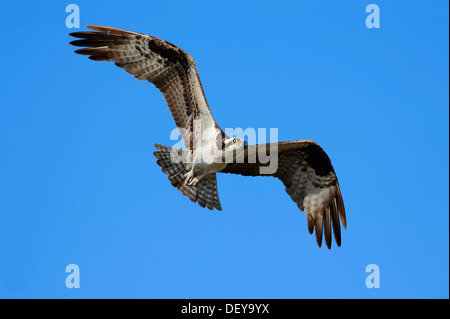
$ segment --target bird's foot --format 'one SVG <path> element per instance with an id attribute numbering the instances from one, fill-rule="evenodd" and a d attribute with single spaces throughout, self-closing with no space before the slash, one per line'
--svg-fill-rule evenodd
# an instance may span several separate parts
<path id="1" fill-rule="evenodd" d="M 188 173 L 184 174 L 185 179 L 184 186 L 189 185 L 191 185 L 191 182 L 194 178 L 195 180 L 194 175 L 194 171 L 192 168 Z"/>
<path id="2" fill-rule="evenodd" d="M 189 172 L 184 175 L 186 177 L 185 181 L 184 186 L 195 186 L 206 176 L 208 172 L 204 172 L 201 174 L 197 176 L 195 176 L 195 170 L 193 169 L 192 168 Z"/>
<path id="3" fill-rule="evenodd" d="M 194 177 L 190 182 L 188 185 L 195 186 L 206 177 L 209 173 L 209 171 L 204 171 L 203 173 L 198 176 Z"/>
<path id="4" fill-rule="evenodd" d="M 195 186 L 200 182 L 199 178 L 195 177 L 191 179 L 191 181 L 187 184 L 190 186 Z"/>

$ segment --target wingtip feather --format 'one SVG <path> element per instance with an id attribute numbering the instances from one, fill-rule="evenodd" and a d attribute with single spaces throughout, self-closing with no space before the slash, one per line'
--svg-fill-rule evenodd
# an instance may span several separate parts
<path id="1" fill-rule="evenodd" d="M 314 220 L 311 214 L 307 214 L 307 222 L 308 232 L 311 234 L 313 234 L 314 228 Z"/>
<path id="2" fill-rule="evenodd" d="M 315 218 L 315 222 L 316 240 L 319 247 L 320 248 L 322 244 L 323 230 L 323 218 L 322 214 L 318 214 Z"/>
<path id="3" fill-rule="evenodd" d="M 332 238 L 331 219 L 331 212 L 330 207 L 327 207 L 327 208 L 324 214 L 324 219 L 323 223 L 325 239 L 325 242 L 328 249 L 331 249 L 332 242 Z"/>
<path id="4" fill-rule="evenodd" d="M 94 31 L 103 32 L 110 34 L 110 33 L 115 34 L 125 35 L 129 34 L 142 35 L 142 33 L 132 32 L 134 31 L 129 31 L 117 28 L 105 26 L 93 25 L 87 25 L 86 28 L 87 28 Z"/>

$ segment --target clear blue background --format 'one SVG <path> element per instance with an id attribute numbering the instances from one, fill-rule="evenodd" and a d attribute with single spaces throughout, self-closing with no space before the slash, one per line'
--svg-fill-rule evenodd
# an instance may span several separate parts
<path id="1" fill-rule="evenodd" d="M 107 25 L 154 35 L 179 45 L 195 58 L 212 112 L 221 127 L 278 128 L 279 140 L 314 139 L 328 152 L 339 178 L 347 211 L 348 229 L 342 236 L 342 248 L 320 249 L 307 231 L 305 214 L 299 211 L 277 179 L 221 175 L 217 178 L 223 212 L 211 212 L 194 204 L 174 189 L 155 162 L 153 143 L 173 145 L 168 135 L 175 126 L 161 94 L 150 83 L 138 81 L 110 63 L 96 63 L 73 53 L 65 23 L 67 2 L 3 1 L 0 5 L 1 44 L 0 173 L 0 298 L 449 298 L 449 195 L 448 1 L 376 1 L 381 11 L 381 29 L 367 29 L 365 8 L 371 1 L 322 1 L 125 1 L 79 1 L 82 28 L 89 24 Z M 74 263 L 80 267 L 80 289 L 66 289 L 66 265 Z M 380 289 L 368 289 L 365 285 L 367 264 L 377 264 L 380 269 Z"/>

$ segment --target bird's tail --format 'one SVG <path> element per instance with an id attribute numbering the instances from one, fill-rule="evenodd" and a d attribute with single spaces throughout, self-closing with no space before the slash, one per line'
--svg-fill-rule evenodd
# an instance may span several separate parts
<path id="1" fill-rule="evenodd" d="M 157 164 L 161 167 L 164 174 L 169 175 L 168 178 L 172 185 L 180 191 L 192 201 L 197 202 L 202 207 L 206 207 L 212 211 L 215 207 L 218 211 L 222 210 L 218 194 L 216 174 L 211 174 L 207 176 L 195 186 L 184 185 L 185 181 L 185 174 L 189 171 L 186 167 L 188 162 L 187 159 L 190 154 L 190 151 L 181 149 L 177 149 L 157 144 L 154 145 L 158 149 L 153 153 L 157 159 Z"/>

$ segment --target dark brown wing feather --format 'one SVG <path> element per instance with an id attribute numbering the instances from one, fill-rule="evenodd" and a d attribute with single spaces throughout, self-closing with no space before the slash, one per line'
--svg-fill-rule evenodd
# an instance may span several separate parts
<path id="1" fill-rule="evenodd" d="M 93 31 L 75 32 L 69 35 L 80 39 L 69 43 L 75 46 L 87 47 L 74 52 L 83 55 L 89 55 L 90 59 L 97 61 L 111 61 L 139 80 L 146 80 L 152 83 L 162 92 L 176 124 L 180 131 L 186 147 L 192 149 L 194 143 L 192 139 L 193 121 L 201 111 L 215 123 L 206 100 L 194 60 L 191 56 L 178 47 L 164 40 L 144 34 L 103 26 L 86 26 Z"/>
<path id="2" fill-rule="evenodd" d="M 339 247 L 341 243 L 340 219 L 345 229 L 346 225 L 346 218 L 344 205 L 337 178 L 328 156 L 319 145 L 312 141 L 306 140 L 250 146 L 245 152 L 243 162 L 229 164 L 220 172 L 238 174 L 246 176 L 274 176 L 281 180 L 286 187 L 286 191 L 297 204 L 300 209 L 306 213 L 308 229 L 311 234 L 316 230 L 316 239 L 320 248 L 324 234 L 327 247 L 331 249 L 331 233 L 334 233 L 335 241 Z M 270 160 L 278 160 L 277 170 L 267 175 L 261 173 L 260 168 L 269 166 L 269 162 L 263 163 L 260 154 L 265 155 L 270 154 Z"/>

